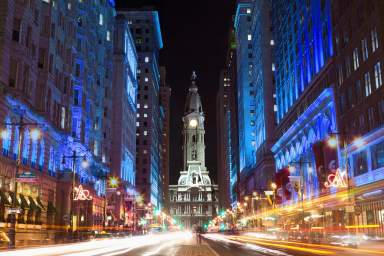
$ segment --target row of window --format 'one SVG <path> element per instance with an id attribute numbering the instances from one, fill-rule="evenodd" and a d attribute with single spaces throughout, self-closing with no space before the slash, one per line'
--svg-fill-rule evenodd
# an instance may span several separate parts
<path id="1" fill-rule="evenodd" d="M 353 166 L 354 176 L 357 176 L 368 172 L 370 170 L 368 169 L 375 170 L 384 167 L 384 142 L 382 142 L 372 146 L 367 150 L 364 150 L 357 153 L 353 155 L 352 159 L 353 163 Z M 370 162 L 369 164 L 368 158 L 368 154 L 370 154 Z"/>

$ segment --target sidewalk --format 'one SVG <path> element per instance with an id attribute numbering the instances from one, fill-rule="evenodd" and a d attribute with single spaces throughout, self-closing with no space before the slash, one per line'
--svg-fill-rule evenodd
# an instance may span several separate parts
<path id="1" fill-rule="evenodd" d="M 176 255 L 179 256 L 217 256 L 219 255 L 215 252 L 213 250 L 203 239 L 200 246 L 196 243 L 196 239 L 194 236 L 193 238 L 186 242 L 181 244 L 179 250 L 178 250 Z"/>

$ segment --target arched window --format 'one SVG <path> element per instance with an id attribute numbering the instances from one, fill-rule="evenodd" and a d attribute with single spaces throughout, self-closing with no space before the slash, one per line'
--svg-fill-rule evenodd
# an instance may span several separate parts
<path id="1" fill-rule="evenodd" d="M 36 164 L 37 160 L 38 142 L 37 140 L 36 140 L 32 140 L 32 144 L 31 159 L 31 164 L 33 168 Z"/>
<path id="2" fill-rule="evenodd" d="M 196 160 L 197 158 L 197 151 L 196 150 L 192 150 L 192 160 Z"/>
<path id="3" fill-rule="evenodd" d="M 24 132 L 23 142 L 23 146 L 22 151 L 23 149 L 22 158 L 23 164 L 27 164 L 28 162 L 30 147 L 30 134 L 29 129 L 26 129 Z"/>
<path id="4" fill-rule="evenodd" d="M 6 136 L 7 137 L 3 138 L 2 143 L 3 155 L 8 156 L 11 144 L 12 132 L 12 127 L 11 125 L 7 125 L 6 128 Z M 5 123 L 10 123 L 11 121 L 9 117 L 8 116 L 5 120 Z"/>
<path id="5" fill-rule="evenodd" d="M 49 155 L 48 170 L 50 172 L 54 172 L 54 167 L 55 169 L 54 162 L 54 150 L 52 146 L 50 148 Z"/>
<path id="6" fill-rule="evenodd" d="M 15 129 L 14 139 L 13 150 L 14 159 L 17 159 L 18 155 L 19 143 L 19 127 L 16 126 Z"/>
<path id="7" fill-rule="evenodd" d="M 44 140 L 43 138 L 40 142 L 39 160 L 39 168 L 41 172 L 43 170 L 44 160 Z"/>

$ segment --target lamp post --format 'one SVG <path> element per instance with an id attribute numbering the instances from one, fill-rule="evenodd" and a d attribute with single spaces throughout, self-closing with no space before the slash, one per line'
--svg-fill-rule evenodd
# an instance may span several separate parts
<path id="1" fill-rule="evenodd" d="M 301 219 L 303 229 L 305 221 L 304 218 L 305 218 L 304 211 L 304 175 L 302 165 L 305 164 L 312 164 L 312 162 L 304 161 L 303 162 L 301 158 L 296 162 L 290 162 L 290 164 L 299 164 L 299 173 L 300 181 L 298 190 L 300 194 L 301 208 L 301 213 L 302 217 Z M 289 172 L 291 173 L 295 171 L 295 167 L 291 165 L 290 167 L 289 165 Z"/>
<path id="2" fill-rule="evenodd" d="M 348 157 L 347 142 L 346 135 L 338 132 L 333 132 L 329 133 L 330 136 L 327 141 L 328 146 L 334 148 L 338 148 L 340 143 L 339 139 L 340 140 L 341 140 L 344 153 L 345 167 L 345 172 L 347 191 L 347 196 L 348 204 L 354 208 L 354 201 L 351 200 L 350 192 L 351 188 L 350 182 L 349 171 L 349 164 Z M 359 145 L 364 143 L 360 137 L 356 137 L 353 141 L 354 144 Z M 346 210 L 346 214 L 348 218 L 349 216 Z M 341 174 L 341 178 L 343 179 L 343 177 Z M 356 232 L 358 231 L 356 228 Z"/>
<path id="3" fill-rule="evenodd" d="M 82 167 L 85 168 L 86 168 L 90 165 L 89 164 L 86 158 L 86 155 L 78 155 L 76 151 L 77 150 L 73 150 L 72 155 L 66 156 L 64 155 L 62 159 L 62 164 L 65 164 L 65 159 L 72 159 L 72 174 L 71 193 L 71 201 L 70 207 L 71 205 L 70 212 L 70 230 L 73 235 L 74 229 L 74 225 L 73 221 L 74 213 L 74 193 L 75 187 L 76 167 L 76 160 L 79 159 L 83 159 L 82 163 Z"/>
<path id="4" fill-rule="evenodd" d="M 16 163 L 16 169 L 14 178 L 14 192 L 12 200 L 12 208 L 16 208 L 17 192 L 18 188 L 17 177 L 21 164 L 21 149 L 23 141 L 23 137 L 24 129 L 31 126 L 34 127 L 42 126 L 44 125 L 36 122 L 24 122 L 24 116 L 25 110 L 16 107 L 15 111 L 19 116 L 19 122 L 6 122 L 1 124 L 4 126 L 11 126 L 18 127 L 19 131 L 17 141 L 18 139 L 18 149 Z M 16 236 L 16 210 L 11 214 L 11 225 L 8 233 L 10 241 L 9 242 L 9 248 L 15 248 Z M 37 128 L 32 131 L 32 139 L 36 140 L 40 137 L 41 133 Z M 1 133 L 1 137 L 5 138 L 9 135 L 5 129 Z"/>

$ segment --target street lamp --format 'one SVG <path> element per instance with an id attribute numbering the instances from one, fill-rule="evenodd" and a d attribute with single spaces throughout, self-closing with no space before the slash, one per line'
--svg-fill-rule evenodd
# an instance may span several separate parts
<path id="1" fill-rule="evenodd" d="M 73 221 L 74 215 L 74 205 L 75 187 L 76 167 L 76 160 L 78 159 L 82 159 L 81 165 L 84 169 L 89 167 L 89 163 L 86 158 L 86 155 L 78 155 L 76 151 L 77 150 L 73 150 L 72 155 L 67 156 L 63 155 L 62 160 L 62 164 L 65 164 L 65 160 L 68 159 L 72 159 L 72 175 L 71 194 L 71 200 L 70 219 L 70 230 L 73 235 L 74 229 L 74 225 Z"/>
<path id="2" fill-rule="evenodd" d="M 346 137 L 345 134 L 344 134 L 337 132 L 331 132 L 329 137 L 327 141 L 328 146 L 332 147 L 333 148 L 337 148 L 339 144 L 339 140 L 338 140 L 337 136 L 339 136 L 342 143 L 343 151 L 344 151 L 345 165 L 345 176 L 347 180 L 346 184 L 347 188 L 347 197 L 349 204 L 351 204 L 353 208 L 354 206 L 354 202 L 351 202 L 350 192 L 351 186 L 350 187 L 349 172 L 349 162 L 348 158 L 349 158 L 348 154 Z M 352 145 L 356 146 L 357 147 L 362 147 L 365 143 L 365 141 L 360 137 L 355 137 L 353 140 Z"/>
<path id="3" fill-rule="evenodd" d="M 1 124 L 4 126 L 11 126 L 18 127 L 19 131 L 17 141 L 18 139 L 18 149 L 16 163 L 16 169 L 14 179 L 14 192 L 12 200 L 12 208 L 16 208 L 17 192 L 18 188 L 17 176 L 20 168 L 21 162 L 21 148 L 23 145 L 23 139 L 24 129 L 27 127 L 34 127 L 43 126 L 43 124 L 35 122 L 25 122 L 24 119 L 25 110 L 20 108 L 15 108 L 14 110 L 19 116 L 19 122 L 6 122 Z M 16 234 L 16 212 L 13 212 L 10 217 L 11 225 L 8 233 L 10 241 L 9 242 L 9 248 L 15 248 Z M 31 132 L 31 140 L 37 140 L 40 136 L 40 131 L 35 128 Z M 8 139 L 10 136 L 6 128 L 0 132 L 2 139 Z"/>

